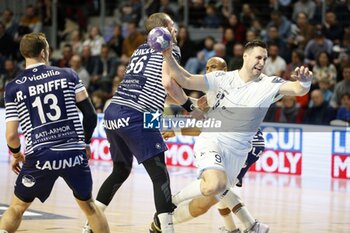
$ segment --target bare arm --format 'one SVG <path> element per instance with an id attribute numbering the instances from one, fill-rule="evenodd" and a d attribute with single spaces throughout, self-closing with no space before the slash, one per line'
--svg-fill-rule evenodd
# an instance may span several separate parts
<path id="1" fill-rule="evenodd" d="M 19 136 L 18 131 L 19 124 L 18 121 L 8 121 L 6 124 L 6 137 L 7 145 L 10 147 L 15 149 L 20 148 L 20 140 Z M 26 159 L 25 158 L 21 151 L 18 152 L 13 154 L 14 159 L 11 162 L 11 166 L 13 171 L 18 175 L 21 169 L 20 162 L 22 162 Z"/>
<path id="2" fill-rule="evenodd" d="M 184 91 L 183 90 L 170 76 L 170 71 L 168 66 L 163 61 L 162 76 L 162 83 L 164 87 L 168 94 L 169 94 L 170 98 L 167 99 L 167 102 L 176 103 L 174 104 L 182 105 L 186 102 L 188 98 Z"/>
<path id="3" fill-rule="evenodd" d="M 170 45 L 170 48 L 166 49 L 163 53 L 164 58 L 170 72 L 170 77 L 176 80 L 177 83 L 183 88 L 185 88 L 191 90 L 207 91 L 208 89 L 207 84 L 205 80 L 203 75 L 195 75 L 191 74 L 179 65 L 176 61 L 172 55 L 171 51 L 172 47 Z"/>
<path id="4" fill-rule="evenodd" d="M 310 89 L 312 77 L 313 75 L 311 71 L 306 67 L 300 66 L 302 67 L 297 67 L 295 70 L 295 75 L 292 77 L 298 81 L 288 81 L 281 86 L 279 92 L 279 94 L 291 96 L 302 96 L 306 94 Z"/>

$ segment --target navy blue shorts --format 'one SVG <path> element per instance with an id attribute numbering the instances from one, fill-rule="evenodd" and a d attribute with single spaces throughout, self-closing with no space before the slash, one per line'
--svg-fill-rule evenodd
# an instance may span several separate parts
<path id="1" fill-rule="evenodd" d="M 48 198 L 52 190 L 54 184 L 58 177 L 62 177 L 73 192 L 73 195 L 78 199 L 84 201 L 91 199 L 92 187 L 92 181 L 91 172 L 88 163 L 85 150 L 55 151 L 48 149 L 44 149 L 27 157 L 26 161 L 23 165 L 20 173 L 16 181 L 15 190 L 15 195 L 24 202 L 31 202 L 36 198 L 43 202 Z"/>
<path id="2" fill-rule="evenodd" d="M 157 155 L 162 152 L 166 151 L 167 147 L 158 129 L 143 129 L 143 113 L 128 107 L 114 104 L 110 104 L 105 112 L 104 119 L 104 124 L 107 138 L 110 144 L 110 151 L 113 162 L 121 162 L 129 164 L 133 162 L 133 154 L 136 158 L 139 164 L 144 161 Z"/>

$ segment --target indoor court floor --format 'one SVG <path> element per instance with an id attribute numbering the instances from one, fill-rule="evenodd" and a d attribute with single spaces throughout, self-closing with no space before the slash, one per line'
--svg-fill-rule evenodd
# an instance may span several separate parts
<path id="1" fill-rule="evenodd" d="M 251 172 L 245 177 L 242 188 L 237 188 L 243 200 L 255 218 L 269 225 L 271 233 L 307 233 L 311 232 L 324 233 L 350 233 L 350 180 L 325 180 L 325 178 L 303 178 L 296 176 L 256 173 Z M 111 232 L 122 233 L 148 233 L 148 229 L 154 213 L 153 193 L 150 179 L 142 166 L 135 165 L 131 175 L 115 196 L 106 213 L 110 226 Z M 39 200 L 35 200 L 29 210 L 25 215 L 18 232 L 43 233 L 69 233 L 80 232 L 85 221 L 84 216 L 76 204 L 72 194 L 61 178 L 56 184 L 48 200 L 43 205 Z M 222 222 L 214 206 L 209 212 L 198 218 L 186 223 L 175 225 L 175 232 L 198 233 L 214 233 L 219 232 L 218 227 L 222 226 Z M 17 176 L 10 169 L 10 164 L 5 161 L 0 161 L 0 216 L 10 202 L 13 192 L 13 185 Z M 172 185 L 172 193 L 176 192 L 194 179 L 196 175 L 195 169 L 174 167 L 169 167 Z M 98 189 L 111 170 L 111 162 L 91 162 L 94 184 L 94 198 Z"/>

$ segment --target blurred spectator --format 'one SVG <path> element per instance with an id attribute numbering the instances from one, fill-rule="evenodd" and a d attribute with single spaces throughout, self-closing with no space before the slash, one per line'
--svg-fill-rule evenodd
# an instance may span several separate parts
<path id="1" fill-rule="evenodd" d="M 257 19 L 256 18 L 255 14 L 252 9 L 250 5 L 246 3 L 242 5 L 242 10 L 240 14 L 240 22 L 242 22 L 244 24 L 245 28 L 250 28 L 252 25 L 253 20 Z"/>
<path id="2" fill-rule="evenodd" d="M 89 76 L 94 75 L 98 73 L 98 70 L 97 57 L 95 57 L 91 56 L 91 53 L 90 46 L 86 45 L 87 46 L 83 46 L 82 54 L 81 56 L 82 64 L 87 71 L 91 75 Z"/>
<path id="3" fill-rule="evenodd" d="M 130 58 L 135 49 L 140 45 L 145 42 L 146 38 L 142 33 L 137 30 L 137 26 L 136 22 L 132 21 L 127 23 L 128 34 L 125 38 L 123 42 L 122 49 L 122 55 L 124 55 L 128 58 Z"/>
<path id="4" fill-rule="evenodd" d="M 226 61 L 228 61 L 228 58 L 226 52 L 226 48 L 225 44 L 221 43 L 218 43 L 214 44 L 213 48 L 214 52 L 214 56 L 220 57 L 224 59 Z"/>
<path id="5" fill-rule="evenodd" d="M 110 53 L 109 47 L 107 45 L 103 45 L 101 49 L 101 55 L 98 62 L 99 66 L 99 70 L 98 75 L 94 76 L 92 81 L 91 79 L 92 84 L 97 84 L 96 89 L 99 89 L 107 93 L 111 93 L 112 87 L 113 77 L 115 76 L 117 67 L 118 61 L 115 56 L 111 56 Z M 91 84 L 90 87 L 91 89 Z"/>
<path id="6" fill-rule="evenodd" d="M 284 96 L 281 102 L 281 106 L 277 108 L 277 109 L 274 116 L 274 120 L 275 122 L 284 123 L 301 123 L 303 118 L 304 110 L 298 106 L 296 99 L 294 96 Z"/>
<path id="7" fill-rule="evenodd" d="M 194 56 L 195 55 L 196 45 L 194 41 L 190 39 L 190 34 L 187 27 L 183 25 L 181 25 L 180 24 L 179 29 L 177 36 L 177 44 L 179 47 L 181 51 L 181 57 L 180 64 L 184 67 L 189 58 Z"/>
<path id="8" fill-rule="evenodd" d="M 322 125 L 329 125 L 330 121 L 334 119 L 335 115 L 335 110 L 330 107 L 329 106 L 329 102 L 325 101 L 322 93 L 320 90 L 316 89 L 311 92 L 311 99 L 313 103 L 313 106 L 306 110 L 305 116 L 303 122 L 303 123 L 307 124 Z"/>
<path id="9" fill-rule="evenodd" d="M 27 5 L 24 16 L 20 19 L 20 25 L 29 27 L 30 28 L 32 32 L 41 32 L 42 30 L 42 22 L 40 18 L 37 14 L 35 9 L 33 5 Z"/>
<path id="10" fill-rule="evenodd" d="M 237 41 L 236 42 L 234 30 L 230 27 L 228 27 L 224 29 L 223 38 L 223 44 L 225 44 L 225 48 L 226 52 L 225 53 L 229 59 L 233 57 L 233 49 L 234 45 Z"/>
<path id="11" fill-rule="evenodd" d="M 337 72 L 336 68 L 331 62 L 331 61 L 330 57 L 328 53 L 323 51 L 319 53 L 316 59 L 316 63 L 312 70 L 313 72 L 313 78 L 312 82 L 314 86 L 318 86 L 318 82 L 323 79 L 327 79 L 329 82 L 331 86 L 331 88 L 333 88 L 336 82 Z"/>
<path id="12" fill-rule="evenodd" d="M 60 0 L 58 2 L 64 10 L 65 12 L 65 18 L 67 18 L 72 21 L 76 22 L 79 26 L 80 31 L 81 30 L 86 31 L 87 27 L 88 19 L 87 21 L 88 15 L 88 13 L 91 2 L 90 0 Z"/>
<path id="13" fill-rule="evenodd" d="M 270 25 L 267 29 L 266 40 L 265 38 L 265 43 L 269 45 L 270 44 L 275 44 L 277 45 L 279 49 L 278 51 L 278 55 L 282 57 L 286 62 L 290 62 L 291 56 L 291 50 L 288 43 L 287 43 L 279 36 L 278 32 L 278 28 L 274 25 Z"/>
<path id="14" fill-rule="evenodd" d="M 187 62 L 186 61 L 185 69 L 191 73 L 195 74 L 200 73 L 205 69 L 205 65 L 209 58 L 215 56 L 214 46 L 215 42 L 215 39 L 211 36 L 207 36 L 204 40 L 204 47 L 198 53 L 197 51 L 197 55 L 198 56 L 189 58 Z"/>
<path id="15" fill-rule="evenodd" d="M 235 14 L 230 14 L 228 18 L 227 26 L 226 24 L 225 27 L 227 27 L 232 28 L 234 33 L 235 39 L 236 42 L 240 43 L 244 43 L 246 40 L 246 29 L 243 23 L 240 22 L 237 15 Z"/>
<path id="16" fill-rule="evenodd" d="M 288 39 L 289 43 L 290 43 L 301 49 L 305 49 L 306 44 L 313 36 L 314 31 L 314 27 L 311 23 L 310 25 L 307 15 L 303 12 L 299 12 L 297 15 L 296 22 L 295 24 L 292 24 L 290 37 Z"/>
<path id="17" fill-rule="evenodd" d="M 258 19 L 254 19 L 252 22 L 252 24 L 249 28 L 248 31 L 253 31 L 256 37 L 254 38 L 256 38 L 260 37 L 259 38 L 263 35 L 265 34 L 265 30 L 261 24 L 261 23 Z M 250 41 L 248 38 L 248 33 L 245 40 Z"/>
<path id="18" fill-rule="evenodd" d="M 173 19 L 176 21 L 178 20 L 178 5 L 170 0 L 160 0 L 160 6 L 158 12 L 163 12 L 167 14 Z"/>
<path id="19" fill-rule="evenodd" d="M 10 82 L 15 79 L 15 77 L 19 74 L 21 70 L 19 69 L 14 61 L 10 59 L 8 59 L 4 61 L 4 72 L 1 76 L 0 74 L 0 107 L 4 107 L 4 92 L 6 85 Z"/>
<path id="20" fill-rule="evenodd" d="M 299 0 L 294 4 L 292 18 L 295 22 L 297 19 L 297 17 L 298 13 L 303 12 L 307 15 L 309 20 L 313 19 L 315 14 L 316 6 L 315 2 L 312 0 Z"/>
<path id="21" fill-rule="evenodd" d="M 240 69 L 242 67 L 243 63 L 243 56 L 244 48 L 243 44 L 239 43 L 236 43 L 233 48 L 233 57 L 229 60 L 228 65 L 228 70 L 233 70 Z"/>
<path id="22" fill-rule="evenodd" d="M 4 23 L 3 24 L 0 20 L 0 55 L 1 55 L 7 58 L 13 57 L 15 52 L 15 46 L 12 38 L 6 31 Z"/>
<path id="23" fill-rule="evenodd" d="M 349 123 L 350 123 L 350 92 L 346 92 L 348 93 L 343 94 L 341 98 L 341 105 L 337 112 L 337 114 L 336 119 L 345 121 Z"/>
<path id="24" fill-rule="evenodd" d="M 70 34 L 69 39 L 69 43 L 72 47 L 73 54 L 77 54 L 81 55 L 83 46 L 83 36 L 81 31 L 77 29 L 78 30 L 73 30 Z"/>
<path id="25" fill-rule="evenodd" d="M 281 39 L 285 42 L 286 42 L 290 34 L 291 28 L 291 22 L 277 10 L 273 10 L 270 15 L 271 19 L 269 23 L 267 24 L 267 28 L 271 26 L 272 25 L 276 26 L 278 30 L 278 34 Z"/>
<path id="26" fill-rule="evenodd" d="M 119 86 L 119 85 L 124 78 L 124 75 L 126 70 L 126 66 L 123 64 L 119 64 L 118 66 L 117 64 L 116 74 L 113 79 L 112 88 L 112 89 L 111 95 L 113 95 Z"/>
<path id="27" fill-rule="evenodd" d="M 246 36 L 246 42 L 248 42 L 258 39 L 258 37 L 256 31 L 254 30 L 249 29 L 248 31 L 247 29 Z"/>
<path id="28" fill-rule="evenodd" d="M 88 39 L 83 42 L 83 44 L 84 46 L 89 45 L 91 50 L 91 56 L 99 56 L 101 52 L 102 45 L 105 43 L 104 39 L 101 34 L 100 29 L 96 26 L 92 26 L 90 29 Z"/>
<path id="29" fill-rule="evenodd" d="M 127 0 L 129 1 L 124 1 L 120 6 L 120 14 L 121 12 L 120 19 L 121 23 L 123 24 L 131 22 L 135 22 L 135 23 L 137 26 L 139 22 L 141 17 L 141 4 L 139 0 Z"/>
<path id="30" fill-rule="evenodd" d="M 343 79 L 343 80 L 336 84 L 334 90 L 333 95 L 331 101 L 331 106 L 335 108 L 338 108 L 341 104 L 341 97 L 346 93 L 350 93 L 350 65 L 346 65 L 348 66 L 344 66 L 342 71 Z"/>
<path id="31" fill-rule="evenodd" d="M 329 54 L 331 54 L 333 45 L 332 41 L 326 38 L 325 37 L 323 33 L 320 29 L 316 29 L 314 36 L 314 38 L 307 43 L 305 49 L 305 58 L 306 63 L 311 65 L 312 66 L 316 65 L 316 60 L 317 56 L 319 53 L 324 51 L 328 53 Z"/>
<path id="32" fill-rule="evenodd" d="M 206 9 L 204 0 L 191 0 L 189 4 L 189 25 L 196 27 L 203 27 L 205 15 L 206 15 Z"/>
<path id="33" fill-rule="evenodd" d="M 202 26 L 206 28 L 218 28 L 220 27 L 222 22 L 221 21 L 221 17 L 218 15 L 217 10 L 214 5 L 210 4 L 206 7 L 205 11 L 206 13 L 204 17 L 203 24 Z"/>
<path id="34" fill-rule="evenodd" d="M 13 16 L 13 11 L 10 9 L 5 9 L 2 14 L 2 21 L 5 25 L 6 30 L 7 34 L 14 38 L 19 26 L 18 22 L 16 22 Z"/>
<path id="35" fill-rule="evenodd" d="M 103 113 L 105 103 L 106 103 L 107 98 L 107 94 L 104 92 L 100 90 L 96 90 L 98 91 L 94 91 L 91 95 L 91 100 L 97 113 Z"/>
<path id="36" fill-rule="evenodd" d="M 340 0 L 342 1 L 338 1 L 338 3 L 334 10 L 335 10 L 338 20 L 343 27 L 349 27 L 350 25 L 350 0 Z"/>
<path id="37" fill-rule="evenodd" d="M 124 38 L 123 39 L 122 33 L 122 29 L 121 25 L 118 24 L 114 26 L 112 37 L 110 39 L 107 43 L 112 52 L 113 51 L 117 57 L 121 57 L 122 53 L 122 46 Z"/>
<path id="38" fill-rule="evenodd" d="M 291 61 L 287 66 L 285 71 L 282 77 L 286 80 L 297 81 L 292 79 L 292 74 L 294 74 L 294 72 L 295 68 L 299 67 L 303 65 L 304 65 L 304 53 L 303 51 L 299 49 L 292 50 Z"/>
<path id="39" fill-rule="evenodd" d="M 330 83 L 328 79 L 322 79 L 320 80 L 319 81 L 319 87 L 321 92 L 322 92 L 324 100 L 328 102 L 329 103 L 330 103 L 333 93 L 330 89 Z M 311 101 L 310 105 L 311 107 L 313 103 Z"/>
<path id="40" fill-rule="evenodd" d="M 325 15 L 325 21 L 322 26 L 322 30 L 324 33 L 325 37 L 331 40 L 332 40 L 333 44 L 338 44 L 338 46 L 343 38 L 344 31 L 342 25 L 341 25 L 338 23 L 336 14 L 332 11 L 328 11 Z"/>
<path id="41" fill-rule="evenodd" d="M 74 55 L 73 55 L 70 61 L 70 65 L 73 70 L 77 73 L 79 77 L 82 81 L 84 85 L 87 90 L 89 89 L 90 80 L 90 76 L 86 69 L 82 66 L 81 58 L 80 55 L 76 55 L 78 54 Z"/>
<path id="42" fill-rule="evenodd" d="M 277 44 L 274 44 L 272 43 L 268 45 L 268 57 L 265 64 L 263 71 L 263 73 L 269 76 L 277 76 L 282 77 L 283 73 L 286 69 L 287 65 L 285 60 L 277 54 L 279 54 L 279 48 Z"/>
<path id="43" fill-rule="evenodd" d="M 65 67 L 70 67 L 70 61 L 73 55 L 73 49 L 71 45 L 69 44 L 65 44 L 62 50 L 62 58 L 57 61 L 57 64 L 53 64 L 55 65 L 62 68 Z"/>

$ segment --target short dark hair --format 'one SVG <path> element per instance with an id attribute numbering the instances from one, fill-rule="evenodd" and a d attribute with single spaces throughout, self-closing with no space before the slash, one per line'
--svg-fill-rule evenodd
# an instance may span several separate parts
<path id="1" fill-rule="evenodd" d="M 260 47 L 265 49 L 267 48 L 266 43 L 260 40 L 254 40 L 252 41 L 251 41 L 245 44 L 244 48 L 244 52 L 245 51 L 252 49 L 256 47 Z"/>
<path id="2" fill-rule="evenodd" d="M 158 27 L 167 27 L 169 22 L 170 17 L 168 14 L 164 13 L 155 13 L 151 15 L 150 15 L 145 22 L 145 25 L 146 33 L 149 33 L 153 28 Z"/>
<path id="3" fill-rule="evenodd" d="M 47 42 L 45 34 L 41 33 L 31 33 L 24 35 L 20 42 L 20 51 L 23 57 L 28 58 L 34 58 L 39 57 L 40 53 L 41 53 L 42 49 L 46 49 L 47 45 Z"/>

